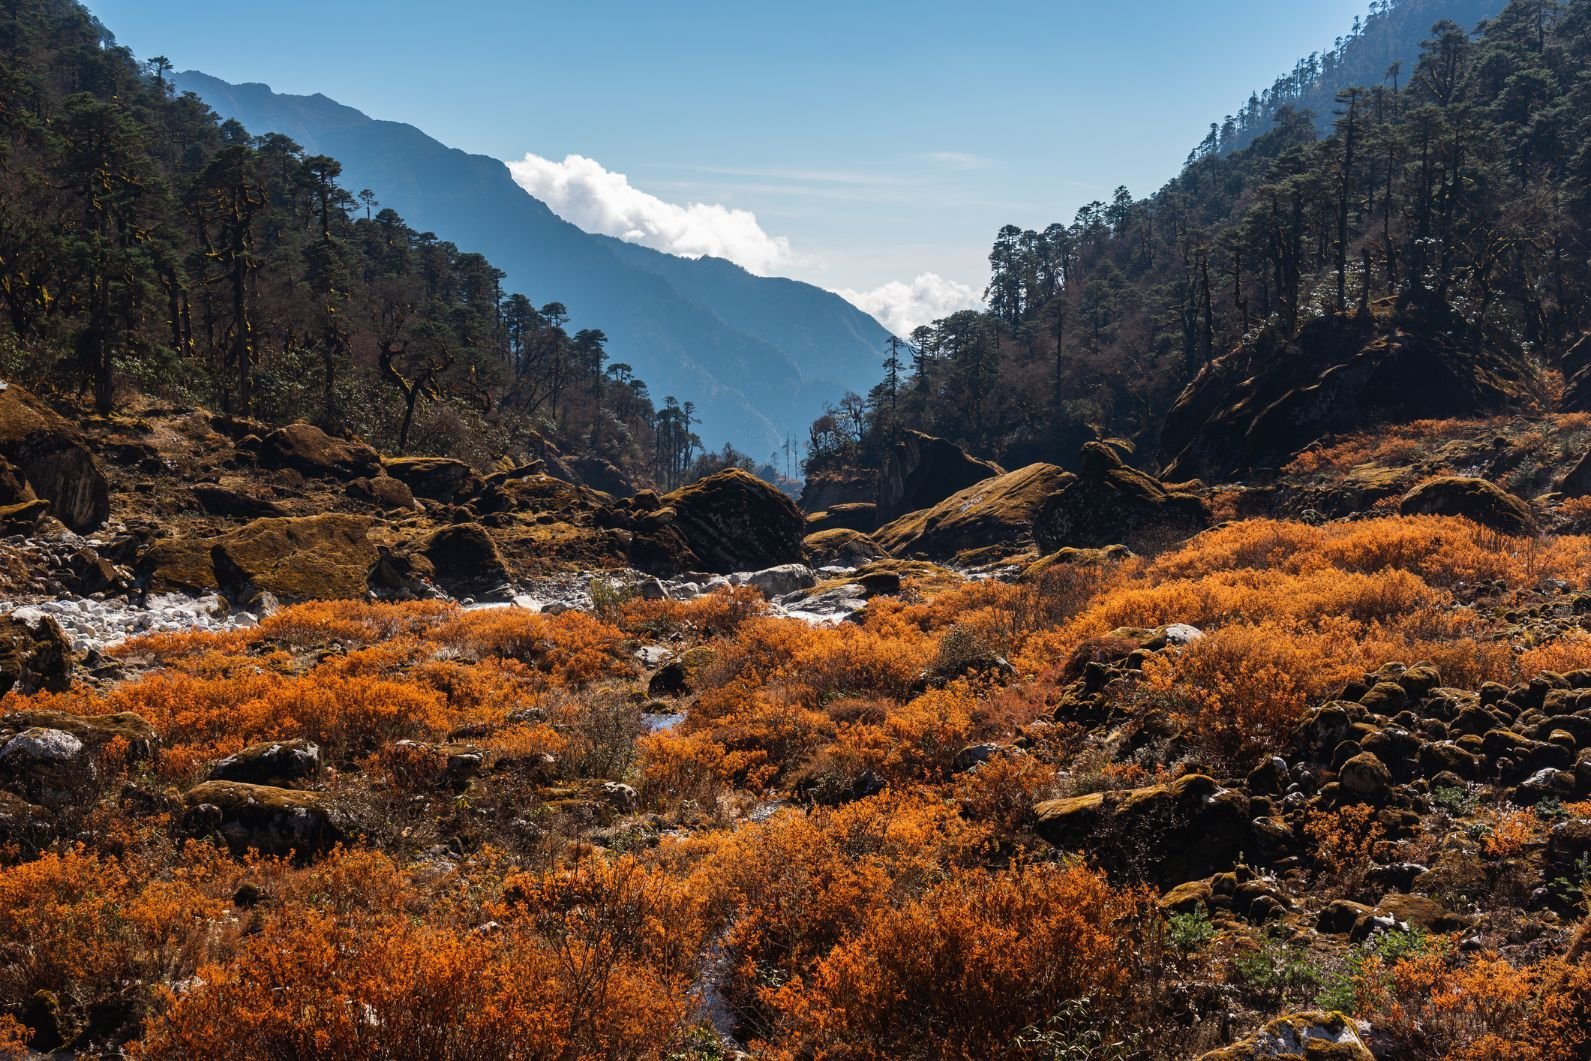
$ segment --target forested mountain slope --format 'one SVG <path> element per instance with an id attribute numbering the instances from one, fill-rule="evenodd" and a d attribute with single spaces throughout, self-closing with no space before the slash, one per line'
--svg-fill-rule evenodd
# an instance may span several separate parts
<path id="1" fill-rule="evenodd" d="M 1583 0 L 1516 0 L 1474 35 L 1452 21 L 1436 24 L 1400 85 L 1344 86 L 1331 134 L 1321 137 L 1309 116 L 1284 108 L 1275 128 L 1234 154 L 1205 153 L 1150 199 L 1134 199 L 1126 189 L 1040 231 L 1002 228 L 990 254 L 989 312 L 962 312 L 918 330 L 865 402 L 847 403 L 812 428 L 809 474 L 875 466 L 907 427 L 943 437 L 1010 468 L 1039 460 L 1070 465 L 1087 439 L 1118 435 L 1182 473 L 1222 477 L 1278 466 L 1303 447 L 1335 433 L 1417 418 L 1471 417 L 1584 402 L 1591 293 L 1591 4 Z"/>
<path id="2" fill-rule="evenodd" d="M 1300 59 L 1292 71 L 1278 78 L 1270 88 L 1252 94 L 1243 107 L 1219 123 L 1211 122 L 1210 133 L 1197 151 L 1228 154 L 1250 145 L 1257 137 L 1274 128 L 1277 115 L 1285 108 L 1311 113 L 1321 133 L 1329 132 L 1336 108 L 1336 92 L 1346 85 L 1400 84 L 1412 71 L 1431 26 L 1444 19 L 1469 28 L 1501 11 L 1507 0 L 1374 0 L 1366 18 L 1356 18 L 1349 33 L 1336 39 L 1333 46 Z"/>
<path id="3" fill-rule="evenodd" d="M 631 365 L 659 391 L 692 396 L 702 436 L 711 449 L 728 440 L 761 459 L 819 412 L 824 397 L 865 386 L 874 378 L 887 333 L 876 321 L 829 292 L 796 281 L 758 277 L 723 259 L 685 259 L 579 230 L 518 187 L 502 162 L 449 148 L 409 125 L 372 119 L 322 96 L 283 96 L 259 84 L 231 85 L 197 72 L 176 74 L 175 83 L 251 129 L 278 132 L 341 160 L 348 185 L 368 189 L 417 225 L 491 257 L 517 289 L 564 302 L 577 326 L 603 328 L 615 358 Z"/>

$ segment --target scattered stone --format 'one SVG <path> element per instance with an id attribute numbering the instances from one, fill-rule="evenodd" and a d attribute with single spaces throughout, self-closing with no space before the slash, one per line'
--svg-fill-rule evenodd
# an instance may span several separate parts
<path id="1" fill-rule="evenodd" d="M 187 810 L 183 819 L 184 830 L 194 836 L 220 835 L 234 855 L 241 856 L 252 850 L 268 856 L 283 857 L 293 854 L 300 862 L 310 860 L 349 838 L 349 827 L 324 794 L 228 781 L 207 781 L 191 789 L 186 796 Z"/>

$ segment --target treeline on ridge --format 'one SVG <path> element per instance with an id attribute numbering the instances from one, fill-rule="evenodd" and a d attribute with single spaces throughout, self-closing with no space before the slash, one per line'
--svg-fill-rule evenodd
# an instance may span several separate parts
<path id="1" fill-rule="evenodd" d="M 0 18 L 0 376 L 88 399 L 103 415 L 132 391 L 276 422 L 306 419 L 335 433 L 356 435 L 389 452 L 421 451 L 460 456 L 485 465 L 507 454 L 536 455 L 547 439 L 611 461 L 633 476 L 675 486 L 701 461 L 691 405 L 667 396 L 659 405 L 626 363 L 609 362 L 601 330 L 568 331 L 565 307 L 503 290 L 504 274 L 483 257 L 409 226 L 370 192 L 343 189 L 337 160 L 307 153 L 280 133 L 252 137 L 238 122 L 221 122 L 197 96 L 173 93 L 163 56 L 140 64 L 84 8 L 70 0 L 11 0 Z"/>
<path id="2" fill-rule="evenodd" d="M 1274 128 L 1235 154 L 1197 153 L 1182 173 L 1151 198 L 1136 201 L 1126 189 L 1040 231 L 1005 226 L 993 244 L 986 312 L 964 311 L 919 328 L 887 354 L 884 378 L 867 396 L 849 395 L 811 427 L 806 468 L 815 477 L 876 466 L 905 427 L 928 431 L 1012 467 L 1040 460 L 1071 463 L 1082 441 L 1108 435 L 1131 439 L 1152 455 L 1175 399 L 1212 361 L 1235 350 L 1286 358 L 1290 342 L 1313 320 L 1378 308 L 1394 329 L 1410 312 L 1507 343 L 1534 375 L 1535 390 L 1551 396 L 1566 354 L 1591 324 L 1591 0 L 1516 0 L 1472 34 L 1453 22 L 1437 23 L 1416 67 L 1400 80 L 1341 91 L 1331 134 L 1320 138 L 1310 114 L 1282 108 Z"/>

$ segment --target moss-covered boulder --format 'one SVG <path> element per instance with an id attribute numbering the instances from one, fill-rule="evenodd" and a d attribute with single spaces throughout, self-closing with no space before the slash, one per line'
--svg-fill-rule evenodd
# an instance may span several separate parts
<path id="1" fill-rule="evenodd" d="M 872 538 L 897 556 L 921 557 L 944 562 L 970 550 L 1002 550 L 1015 552 L 1029 547 L 1033 541 L 1033 523 L 1040 508 L 1056 493 L 1069 485 L 1077 477 L 1057 466 L 1041 463 L 981 480 L 953 494 L 929 508 L 908 513 L 879 529 Z"/>
<path id="2" fill-rule="evenodd" d="M 1536 533 L 1538 524 L 1528 503 L 1484 479 L 1455 476 L 1448 476 L 1429 481 L 1413 489 L 1401 499 L 1399 510 L 1404 515 L 1438 515 L 1464 517 L 1505 535 L 1526 536 Z"/>
<path id="3" fill-rule="evenodd" d="M 887 552 L 869 535 L 850 529 L 832 529 L 810 534 L 802 541 L 813 567 L 833 566 L 854 567 L 888 557 Z"/>
<path id="4" fill-rule="evenodd" d="M 344 480 L 377 475 L 381 469 L 380 457 L 375 450 L 365 444 L 334 438 L 319 428 L 306 423 L 294 423 L 270 432 L 261 440 L 258 457 L 261 464 L 269 468 L 290 468 L 307 476 Z"/>
<path id="5" fill-rule="evenodd" d="M 23 694 L 41 691 L 63 691 L 69 686 L 72 661 L 72 646 L 53 617 L 33 614 L 37 617 L 0 616 L 0 695 L 13 690 Z"/>
<path id="6" fill-rule="evenodd" d="M 0 457 L 10 466 L 5 478 L 11 481 L 8 491 L 20 503 L 37 497 L 50 501 L 50 513 L 75 532 L 84 533 L 101 526 L 110 515 L 109 483 L 77 429 L 35 396 L 14 384 L 0 386 Z"/>
<path id="7" fill-rule="evenodd" d="M 1285 1061 L 1290 1058 L 1299 1061 L 1373 1061 L 1374 1056 L 1361 1037 L 1355 1023 L 1341 1013 L 1312 1011 L 1285 1015 L 1271 1021 L 1252 1035 L 1229 1046 L 1201 1055 L 1199 1061 Z"/>
<path id="8" fill-rule="evenodd" d="M 896 445 L 880 474 L 877 499 L 877 515 L 881 523 L 891 521 L 906 513 L 930 507 L 978 481 L 1000 475 L 1004 471 L 999 466 L 973 457 L 951 442 L 916 431 L 908 431 Z"/>
<path id="9" fill-rule="evenodd" d="M 1034 809 L 1036 833 L 1052 845 L 1067 850 L 1086 850 L 1109 868 L 1145 877 L 1167 887 L 1230 869 L 1250 840 L 1249 796 L 1241 791 L 1223 788 L 1209 776 L 1189 774 L 1168 783 L 1130 790 L 1092 793 L 1040 803 Z"/>
<path id="10" fill-rule="evenodd" d="M 276 857 L 294 856 L 304 862 L 349 839 L 348 819 L 322 793 L 227 781 L 208 781 L 192 788 L 186 795 L 187 810 L 181 822 L 185 831 L 196 837 L 218 836 L 236 856 L 253 851 Z"/>
<path id="11" fill-rule="evenodd" d="M 663 501 L 672 514 L 671 526 L 684 541 L 700 570 L 719 573 L 758 570 L 803 560 L 804 519 L 790 498 L 767 483 L 739 469 L 729 469 L 668 494 Z"/>
<path id="12" fill-rule="evenodd" d="M 1034 535 L 1041 552 L 1048 553 L 1067 547 L 1096 548 L 1120 544 L 1139 551 L 1163 547 L 1186 538 L 1210 525 L 1209 507 L 1195 495 L 1173 491 L 1151 475 L 1126 465 L 1114 448 L 1099 442 L 1086 443 L 1080 456 L 1081 473 L 1043 503 L 1034 518 Z"/>
<path id="13" fill-rule="evenodd" d="M 810 512 L 806 517 L 806 530 L 810 534 L 837 529 L 853 530 L 863 533 L 871 533 L 878 528 L 877 505 L 872 502 L 852 502 L 836 504 L 822 511 Z"/>
<path id="14" fill-rule="evenodd" d="M 479 523 L 467 523 L 444 527 L 427 538 L 420 551 L 430 563 L 433 571 L 433 581 L 450 595 L 461 598 L 490 599 L 506 599 L 509 594 L 509 574 L 495 543 Z"/>
<path id="15" fill-rule="evenodd" d="M 138 564 L 140 578 L 151 590 L 205 592 L 220 589 L 241 599 L 263 590 L 286 602 L 316 599 L 360 599 L 368 595 L 367 577 L 378 559 L 377 547 L 367 537 L 372 521 L 364 516 L 330 513 L 314 516 L 259 519 L 214 538 L 168 538 L 155 542 L 144 552 Z"/>
<path id="16" fill-rule="evenodd" d="M 403 457 L 385 459 L 381 464 L 389 476 L 405 484 L 415 497 L 442 502 L 453 502 L 472 479 L 473 473 L 469 465 L 460 460 L 442 457 Z"/>
<path id="17" fill-rule="evenodd" d="M 157 754 L 161 740 L 152 725 L 141 715 L 131 712 L 120 712 L 102 715 L 79 715 L 52 709 L 28 709 L 0 715 L 0 731 L 13 731 L 31 728 L 44 728 L 69 733 L 96 754 L 115 741 L 124 749 L 126 761 L 135 762 L 151 758 Z"/>

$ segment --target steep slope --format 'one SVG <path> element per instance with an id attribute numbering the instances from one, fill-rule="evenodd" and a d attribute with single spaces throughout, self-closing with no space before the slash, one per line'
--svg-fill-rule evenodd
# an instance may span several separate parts
<path id="1" fill-rule="evenodd" d="M 194 92 L 225 118 L 237 119 L 253 133 L 276 132 L 291 137 L 311 153 L 331 154 L 342 163 L 344 187 L 373 189 L 383 205 L 465 249 L 484 253 L 537 302 L 557 300 L 568 306 L 575 327 L 600 327 L 607 333 L 612 360 L 629 363 L 652 384 L 655 397 L 672 394 L 695 402 L 703 441 L 712 448 L 728 440 L 755 455 L 765 454 L 820 413 L 824 399 L 871 385 L 887 333 L 877 322 L 831 293 L 794 281 L 754 276 L 726 260 L 685 259 L 583 232 L 518 187 L 501 161 L 449 148 L 410 125 L 372 119 L 324 96 L 288 96 L 260 84 L 232 85 L 196 71 L 175 76 L 177 90 Z"/>
<path id="2" fill-rule="evenodd" d="M 1309 112 L 1321 133 L 1330 132 L 1338 91 L 1347 86 L 1372 86 L 1393 80 L 1387 76 L 1394 66 L 1398 68 L 1397 83 L 1406 83 L 1414 69 L 1422 44 L 1438 21 L 1448 20 L 1468 29 L 1502 11 L 1507 0 L 1393 0 L 1372 10 L 1367 18 L 1355 21 L 1355 31 L 1337 39 L 1334 47 L 1299 60 L 1291 72 L 1279 78 L 1268 90 L 1256 93 L 1222 125 L 1212 125 L 1211 137 L 1200 150 L 1215 149 L 1224 154 L 1243 149 L 1274 127 L 1277 113 L 1284 107 Z"/>

